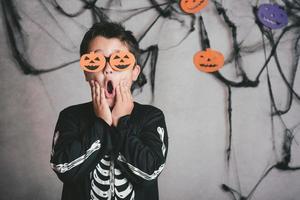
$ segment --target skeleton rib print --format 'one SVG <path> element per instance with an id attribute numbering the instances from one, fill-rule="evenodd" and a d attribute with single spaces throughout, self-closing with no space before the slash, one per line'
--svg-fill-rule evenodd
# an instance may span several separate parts
<path id="1" fill-rule="evenodd" d="M 100 161 L 97 165 L 95 169 L 91 173 L 91 190 L 90 192 L 91 200 L 120 200 L 118 199 L 127 200 L 133 200 L 135 196 L 135 192 L 131 183 L 124 177 L 122 173 L 118 168 L 114 166 L 114 162 L 110 161 L 110 157 L 106 155 Z M 155 170 L 152 174 L 148 174 L 144 172 L 127 162 L 123 155 L 119 154 L 118 160 L 127 164 L 130 170 L 135 174 L 146 180 L 152 180 L 156 178 L 160 174 L 164 167 L 164 163 Z M 164 137 L 165 133 L 163 127 L 158 126 L 156 130 L 158 132 L 160 140 L 162 141 L 162 145 L 161 150 L 164 157 L 166 152 L 166 147 L 164 143 Z"/>
<path id="2" fill-rule="evenodd" d="M 120 200 L 118 199 L 127 200 L 134 200 L 135 193 L 132 184 L 124 177 L 122 173 L 118 168 L 114 166 L 114 163 L 110 161 L 110 156 L 104 156 L 93 171 L 92 171 L 90 175 L 91 179 L 91 190 L 90 192 L 91 200 Z"/>

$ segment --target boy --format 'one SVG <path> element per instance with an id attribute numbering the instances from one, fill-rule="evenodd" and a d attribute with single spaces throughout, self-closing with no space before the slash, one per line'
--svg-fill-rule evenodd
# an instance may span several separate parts
<path id="1" fill-rule="evenodd" d="M 138 65 L 139 49 L 138 43 L 130 31 L 126 31 L 121 25 L 108 22 L 95 23 L 84 37 L 80 46 L 81 64 L 87 63 L 90 59 L 89 55 L 94 56 L 92 63 L 102 60 L 103 67 L 93 64 L 83 66 L 86 81 L 91 85 L 92 102 L 71 106 L 61 111 L 54 132 L 51 157 L 51 166 L 63 184 L 62 200 L 119 199 L 152 200 L 158 199 L 158 191 L 157 178 L 164 167 L 167 155 L 168 143 L 167 129 L 162 111 L 154 106 L 140 104 L 133 101 L 130 89 L 133 81 L 137 80 L 140 72 L 140 66 Z M 131 58 L 130 66 L 124 64 L 126 58 Z"/>

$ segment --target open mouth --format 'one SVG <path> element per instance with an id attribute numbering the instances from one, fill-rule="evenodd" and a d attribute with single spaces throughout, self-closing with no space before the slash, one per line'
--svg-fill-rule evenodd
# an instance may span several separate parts
<path id="1" fill-rule="evenodd" d="M 112 81 L 108 81 L 107 84 L 107 90 L 109 94 L 112 94 L 113 92 L 113 88 L 114 90 L 113 86 Z"/>
<path id="2" fill-rule="evenodd" d="M 105 97 L 108 99 L 113 99 L 115 96 L 115 90 L 113 84 L 114 83 L 110 80 L 109 79 L 106 83 L 105 93 Z"/>
<path id="3" fill-rule="evenodd" d="M 94 70 L 98 68 L 99 66 L 100 65 L 91 66 L 93 65 L 84 66 L 86 67 L 86 68 L 90 70 Z"/>

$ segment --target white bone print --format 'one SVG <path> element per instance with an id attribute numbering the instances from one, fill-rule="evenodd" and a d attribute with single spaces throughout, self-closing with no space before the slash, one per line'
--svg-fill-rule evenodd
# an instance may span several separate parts
<path id="1" fill-rule="evenodd" d="M 96 167 L 91 173 L 91 189 L 90 193 L 91 197 L 91 200 L 113 200 L 111 199 L 118 200 L 120 199 L 125 200 L 133 200 L 135 195 L 134 189 L 132 184 L 125 178 L 120 170 L 111 162 L 109 157 L 106 156 L 100 160 Z"/>

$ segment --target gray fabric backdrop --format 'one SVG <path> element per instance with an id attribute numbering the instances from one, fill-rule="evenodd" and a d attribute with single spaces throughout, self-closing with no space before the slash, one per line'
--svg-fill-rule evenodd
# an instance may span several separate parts
<path id="1" fill-rule="evenodd" d="M 162 200 L 189 200 L 202 199 L 209 200 L 232 199 L 229 195 L 220 189 L 221 184 L 225 183 L 247 195 L 268 167 L 280 160 L 284 126 L 276 117 L 274 130 L 275 150 L 272 144 L 272 134 L 270 114 L 270 104 L 265 71 L 262 75 L 260 85 L 255 88 L 232 88 L 233 121 L 232 156 L 229 169 L 226 167 L 225 156 L 228 135 L 227 114 L 227 88 L 211 75 L 197 71 L 193 65 L 192 58 L 195 52 L 200 49 L 197 29 L 179 47 L 159 51 L 156 75 L 156 98 L 152 104 L 162 109 L 165 113 L 169 136 L 169 152 L 166 167 L 159 178 L 160 196 Z M 0 174 L 0 199 L 28 199 L 47 200 L 60 199 L 62 184 L 51 169 L 49 164 L 52 136 L 59 112 L 67 106 L 90 101 L 90 90 L 77 63 L 63 69 L 37 76 L 22 74 L 17 63 L 12 58 L 5 27 L 1 16 L 0 21 L 0 67 L 0 91 L 1 95 L 0 106 L 0 151 L 1 155 Z M 52 13 L 63 28 L 71 41 L 67 40 L 64 34 L 50 18 L 46 16 L 38 0 L 23 1 L 19 0 L 16 2 L 23 18 L 23 27 L 28 36 L 27 52 L 34 65 L 42 69 L 56 66 L 65 61 L 79 58 L 78 50 L 85 29 L 78 29 L 77 22 L 89 28 L 91 24 L 90 14 L 86 13 L 72 21 L 58 14 L 52 9 Z M 300 200 L 300 171 L 288 172 L 273 170 L 259 186 L 252 199 L 263 200 Z M 244 38 L 246 46 L 262 41 L 258 28 L 254 24 L 249 1 L 230 0 L 223 3 L 238 26 L 239 40 Z M 223 52 L 226 58 L 232 49 L 230 35 L 211 3 L 202 13 L 211 41 L 211 46 Z M 158 41 L 159 47 L 164 49 L 173 44 L 181 37 L 182 28 L 170 20 L 159 20 L 141 44 L 143 48 Z M 276 99 L 279 106 L 284 107 L 287 103 L 287 90 L 275 67 L 272 60 L 269 66 Z M 263 50 L 243 56 L 246 73 L 253 79 L 264 62 Z M 151 23 L 158 13 L 152 10 L 127 22 L 126 27 L 138 35 Z M 278 47 L 280 59 L 286 75 L 290 78 L 291 51 L 292 39 L 288 35 Z M 282 117 L 289 127 L 295 127 L 300 119 L 300 109 L 299 102 L 295 101 L 290 112 Z M 74 52 L 65 53 L 50 37 L 40 35 L 45 35 L 27 16 L 43 27 L 58 40 Z M 151 97 L 150 87 L 148 83 L 140 94 L 135 94 L 135 100 L 141 103 L 149 104 Z M 115 7 L 125 9 L 149 5 L 148 1 L 124 1 L 121 8 L 116 2 Z M 294 142 L 292 148 L 292 165 L 300 165 L 300 147 Z M 221 70 L 226 76 L 235 79 L 234 66 L 230 63 Z M 295 89 L 300 94 L 300 81 L 298 72 L 295 83 Z M 70 4 L 63 2 L 65 8 L 79 7 L 75 1 Z M 300 141 L 300 134 L 295 134 L 295 141 Z M 51 8 L 49 1 L 44 1 L 45 5 Z M 295 133 L 300 130 L 296 127 Z"/>

